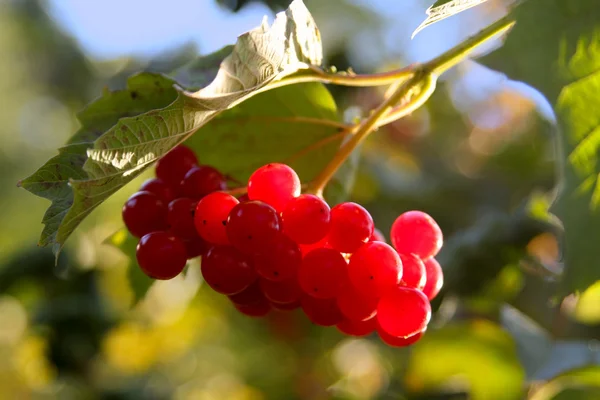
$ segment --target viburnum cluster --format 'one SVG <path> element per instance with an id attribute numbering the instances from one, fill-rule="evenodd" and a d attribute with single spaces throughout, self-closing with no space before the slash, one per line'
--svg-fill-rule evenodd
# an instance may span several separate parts
<path id="1" fill-rule="evenodd" d="M 367 210 L 358 204 L 350 202 L 341 203 L 332 208 L 319 196 L 301 193 L 301 182 L 295 171 L 285 164 L 271 163 L 256 170 L 248 179 L 247 194 L 237 198 L 226 192 L 227 180 L 220 172 L 210 166 L 200 165 L 193 151 L 184 146 L 178 146 L 157 162 L 156 178 L 148 180 L 126 203 L 123 209 L 123 218 L 129 231 L 140 239 L 136 254 L 141 270 L 154 279 L 169 279 L 175 277 L 184 269 L 187 259 L 202 256 L 201 270 L 205 282 L 217 292 L 227 296 L 237 310 L 246 315 L 256 317 L 266 316 L 272 309 L 283 311 L 301 309 L 311 322 L 323 326 L 335 326 L 343 333 L 354 336 L 365 336 L 376 331 L 383 341 L 392 346 L 406 346 L 418 341 L 425 331 L 431 315 L 430 300 L 437 295 L 443 284 L 442 270 L 435 257 L 442 245 L 442 232 L 433 218 L 421 211 L 407 211 L 394 220 L 390 234 L 392 246 L 388 245 Z"/>

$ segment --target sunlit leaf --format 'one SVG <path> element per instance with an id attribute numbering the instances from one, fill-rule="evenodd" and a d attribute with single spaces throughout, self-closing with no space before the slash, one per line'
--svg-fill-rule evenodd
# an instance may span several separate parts
<path id="1" fill-rule="evenodd" d="M 583 292 L 580 297 L 575 310 L 575 318 L 582 323 L 591 324 L 600 324 L 600 281 L 598 281 Z"/>
<path id="2" fill-rule="evenodd" d="M 577 369 L 566 372 L 554 378 L 538 389 L 535 392 L 530 398 L 530 400 L 590 400 L 600 398 L 600 367 L 595 366 L 588 367 Z"/>
<path id="3" fill-rule="evenodd" d="M 256 94 L 270 83 L 311 65 L 319 65 L 322 60 L 320 36 L 312 17 L 300 0 L 295 0 L 287 11 L 278 15 L 272 26 L 268 26 L 265 21 L 261 26 L 241 35 L 230 53 L 223 61 L 213 81 L 195 93 L 177 88 L 177 96 L 171 104 L 164 108 L 159 108 L 137 116 L 122 118 L 113 127 L 114 121 L 101 121 L 112 127 L 94 140 L 92 146 L 67 147 L 62 153 L 20 184 L 28 190 L 53 201 L 44 219 L 45 227 L 40 243 L 44 245 L 52 245 L 55 253 L 59 253 L 66 240 L 83 219 L 95 208 L 172 148 L 186 139 L 218 115 Z M 71 143 L 80 141 L 79 132 Z M 113 107 L 113 103 L 103 104 L 106 109 Z M 204 135 L 213 135 L 209 130 L 205 130 Z M 203 68 L 195 74 L 203 73 Z M 170 87 L 163 91 L 173 91 Z"/>
<path id="4" fill-rule="evenodd" d="M 78 116 L 82 126 L 71 138 L 65 147 L 59 149 L 59 154 L 52 158 L 32 175 L 20 182 L 21 186 L 34 194 L 48 199 L 53 202 L 46 212 L 43 219 L 44 227 L 39 244 L 45 246 L 59 243 L 58 237 L 59 229 L 65 217 L 73 205 L 74 195 L 68 180 L 85 180 L 88 176 L 82 168 L 87 158 L 86 151 L 102 133 L 117 123 L 120 118 L 138 115 L 146 111 L 166 106 L 176 98 L 177 94 L 173 87 L 174 81 L 158 74 L 143 73 L 133 76 L 128 80 L 126 89 L 106 93 L 83 110 Z"/>
<path id="5" fill-rule="evenodd" d="M 412 35 L 413 38 L 422 30 L 431 25 L 466 10 L 486 2 L 488 0 L 439 0 L 426 10 L 427 17 L 415 30 Z"/>
<path id="6" fill-rule="evenodd" d="M 507 74 L 509 78 L 526 82 L 542 92 L 554 107 L 558 122 L 557 147 L 559 151 L 560 194 L 551 209 L 561 219 L 565 229 L 564 244 L 564 255 L 565 267 L 563 292 L 582 291 L 600 279 L 600 248 L 592 238 L 600 237 L 600 98 L 597 94 L 600 90 L 600 9 L 596 1 L 588 0 L 527 0 L 513 10 L 517 23 L 503 47 L 481 60 L 487 65 Z"/>
<path id="7" fill-rule="evenodd" d="M 524 373 L 517 357 L 514 344 L 510 336 L 497 325 L 483 320 L 464 323 L 452 324 L 438 330 L 430 330 L 413 348 L 409 361 L 405 382 L 411 392 L 430 392 L 448 385 L 468 391 L 470 399 L 477 400 L 481 399 L 514 400 L 521 399 Z"/>

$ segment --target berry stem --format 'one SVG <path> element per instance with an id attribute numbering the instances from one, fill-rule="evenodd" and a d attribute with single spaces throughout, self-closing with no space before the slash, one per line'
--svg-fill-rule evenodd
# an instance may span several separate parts
<path id="1" fill-rule="evenodd" d="M 406 81 L 413 77 L 418 70 L 424 70 L 439 75 L 454 66 L 474 49 L 494 36 L 504 33 L 510 29 L 516 22 L 508 16 L 505 16 L 453 48 L 424 64 L 412 64 L 402 68 L 385 72 L 370 74 L 356 74 L 352 71 L 336 72 L 331 72 L 315 66 L 310 66 L 304 70 L 274 82 L 257 91 L 257 93 L 278 87 L 293 84 L 311 82 L 318 82 L 343 86 L 364 87 L 382 86 L 401 83 Z"/>
<path id="2" fill-rule="evenodd" d="M 314 151 L 319 149 L 324 146 L 337 140 L 342 139 L 346 136 L 352 134 L 352 130 L 353 126 L 349 125 L 347 128 L 335 134 L 326 137 L 305 147 L 283 161 L 287 164 L 293 164 L 298 160 L 304 157 L 308 154 Z"/>
<path id="3" fill-rule="evenodd" d="M 514 19 L 509 16 L 505 16 L 449 50 L 422 65 L 423 69 L 433 74 L 440 75 L 450 69 L 461 61 L 475 49 L 482 44 L 499 35 L 508 32 L 516 23 Z"/>
<path id="4" fill-rule="evenodd" d="M 243 195 L 247 193 L 247 186 L 245 185 L 243 186 L 236 187 L 229 189 L 225 190 L 224 192 L 229 194 L 235 197 L 236 196 L 238 196 Z"/>
<path id="5" fill-rule="evenodd" d="M 516 22 L 507 16 L 497 21 L 473 36 L 439 56 L 421 65 L 410 66 L 404 69 L 387 73 L 384 78 L 379 73 L 377 77 L 365 75 L 361 78 L 353 77 L 355 83 L 361 83 L 352 86 L 363 86 L 364 80 L 372 80 L 371 86 L 377 85 L 392 76 L 396 76 L 397 80 L 388 83 L 396 86 L 389 96 L 366 118 L 361 121 L 352 128 L 353 136 L 341 146 L 334 158 L 325 167 L 312 183 L 310 192 L 322 197 L 324 188 L 344 162 L 356 148 L 368 135 L 379 127 L 397 120 L 413 112 L 425 103 L 434 91 L 438 76 L 460 62 L 476 48 L 497 35 L 507 32 Z M 344 80 L 336 82 L 332 80 L 330 83 L 346 84 L 349 82 Z"/>
<path id="6" fill-rule="evenodd" d="M 393 115 L 397 119 L 402 117 L 414 111 L 424 103 L 434 91 L 435 87 L 436 78 L 433 74 L 429 74 L 419 71 L 403 84 L 387 99 L 376 108 L 370 115 L 355 126 L 354 135 L 344 144 L 340 148 L 334 157 L 313 182 L 311 191 L 317 195 L 322 197 L 324 188 L 339 168 L 355 149 L 370 133 L 376 129 L 380 120 L 388 116 L 390 111 L 396 104 L 412 94 L 416 88 L 419 91 L 399 109 L 395 111 Z"/>
<path id="7" fill-rule="evenodd" d="M 416 64 L 409 65 L 400 69 L 385 72 L 370 74 L 357 74 L 351 71 L 337 72 L 330 72 L 315 66 L 309 66 L 309 68 L 274 82 L 268 85 L 264 90 L 269 90 L 276 87 L 292 84 L 311 82 L 319 82 L 327 84 L 333 84 L 342 86 L 363 87 L 383 86 L 391 84 L 395 82 L 408 80 L 414 75 L 416 68 Z"/>

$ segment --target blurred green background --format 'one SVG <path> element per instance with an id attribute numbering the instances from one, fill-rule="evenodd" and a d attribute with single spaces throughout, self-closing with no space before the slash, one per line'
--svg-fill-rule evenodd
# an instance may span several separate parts
<path id="1" fill-rule="evenodd" d="M 556 282 L 561 270 L 557 226 L 546 210 L 556 182 L 552 129 L 546 105 L 526 86 L 510 82 L 469 60 L 449 72 L 425 108 L 374 133 L 365 145 L 351 198 L 367 207 L 384 234 L 398 214 L 409 209 L 423 209 L 439 221 L 447 239 L 439 259 L 445 271 L 446 287 L 434 303 L 435 313 L 428 334 L 411 349 L 391 349 L 374 337 L 351 339 L 334 330 L 313 326 L 298 313 L 273 313 L 262 321 L 239 316 L 225 299 L 202 286 L 197 265 L 191 265 L 186 276 L 153 285 L 141 300 L 135 297 L 149 282 L 132 272 L 129 257 L 104 241 L 121 228 L 120 209 L 125 200 L 150 173 L 130 184 L 95 211 L 74 234 L 56 266 L 50 250 L 36 247 L 41 218 L 49 202 L 18 189 L 15 184 L 52 156 L 77 128 L 76 112 L 101 93 L 103 87 L 121 88 L 129 74 L 143 69 L 168 73 L 183 63 L 233 41 L 238 34 L 260 23 L 260 17 L 287 6 L 287 0 L 254 2 L 218 0 L 159 2 L 98 2 L 6 0 L 0 1 L 0 178 L 3 189 L 0 198 L 0 399 L 429 399 L 600 399 L 600 284 L 579 296 L 556 299 Z M 370 73 L 430 58 L 502 15 L 506 2 L 494 0 L 424 31 L 411 43 L 409 38 L 431 0 L 411 0 L 392 5 L 387 1 L 311 0 L 306 2 L 323 34 L 327 65 Z M 330 88 L 341 109 L 371 109 L 383 98 L 382 90 Z M 114 36 L 110 36 L 112 15 L 117 19 Z M 137 15 L 135 7 L 147 7 L 151 11 Z"/>

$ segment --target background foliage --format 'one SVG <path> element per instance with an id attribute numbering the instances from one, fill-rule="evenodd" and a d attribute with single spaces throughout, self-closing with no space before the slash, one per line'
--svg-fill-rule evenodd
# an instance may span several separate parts
<path id="1" fill-rule="evenodd" d="M 208 82 L 197 75 L 207 61 L 179 68 L 199 51 L 187 45 L 154 59 L 95 60 L 47 14 L 43 1 L 23 0 L 0 4 L 0 114 L 2 205 L 0 222 L 0 398 L 338 399 L 521 399 L 597 398 L 600 357 L 596 343 L 600 336 L 600 283 L 594 238 L 600 225 L 595 190 L 598 173 L 597 122 L 598 10 L 593 1 L 527 1 L 512 11 L 519 22 L 503 48 L 483 58 L 482 63 L 539 89 L 555 109 L 559 130 L 530 92 L 493 74 L 471 60 L 448 73 L 427 106 L 373 134 L 363 147 L 351 197 L 367 206 L 385 233 L 398 213 L 413 208 L 425 210 L 440 222 L 447 240 L 440 258 L 447 280 L 429 333 L 413 349 L 389 349 L 374 338 L 355 340 L 341 337 L 335 330 L 313 327 L 298 315 L 276 314 L 262 322 L 238 316 L 224 300 L 202 287 L 195 264 L 183 277 L 153 285 L 131 266 L 132 242 L 120 231 L 119 210 L 126 197 L 150 174 L 141 175 L 95 210 L 71 239 L 56 268 L 51 251 L 35 247 L 40 217 L 48 203 L 17 189 L 14 184 L 52 156 L 78 128 L 73 116 L 106 87 L 116 90 L 104 104 L 114 115 L 96 120 L 93 107 L 81 112 L 81 139 L 110 128 L 118 119 L 168 104 L 177 94 L 167 89 L 158 98 L 132 97 L 131 92 L 143 93 L 152 75 L 125 78 L 138 70 L 169 73 L 192 88 Z M 331 95 L 320 85 L 310 84 L 269 91 L 222 115 L 211 124 L 211 135 L 194 135 L 189 142 L 204 160 L 240 178 L 274 154 L 283 161 L 298 148 L 337 131 L 333 126 L 292 124 L 286 119 L 299 114 L 339 122 L 348 106 L 370 109 L 382 100 L 381 90 L 330 87 Z M 363 5 L 337 0 L 329 2 L 306 1 L 325 39 L 325 64 L 369 72 L 414 60 L 407 53 L 382 50 L 371 64 L 364 61 L 386 26 L 398 26 Z M 468 35 L 507 12 L 506 2 L 492 0 L 459 15 Z M 564 267 L 559 251 L 560 226 L 547 211 L 554 194 L 557 167 L 564 180 L 562 200 L 554 206 L 566 229 Z M 439 41 L 448 25 L 442 22 L 418 34 Z M 295 161 L 305 177 L 315 173 L 319 162 Z M 243 10 L 247 1 L 218 1 L 233 11 Z M 319 155 L 323 164 L 337 146 L 334 142 Z M 275 11 L 287 7 L 287 1 L 266 1 Z M 233 159 L 219 155 L 243 150 L 243 156 Z M 336 198 L 341 198 L 342 183 L 333 183 Z M 362 41 L 365 54 L 357 54 L 354 44 Z M 574 289 L 580 294 L 557 297 Z M 422 11 L 432 4 L 419 2 Z M 64 182 L 52 190 L 65 190 Z"/>

